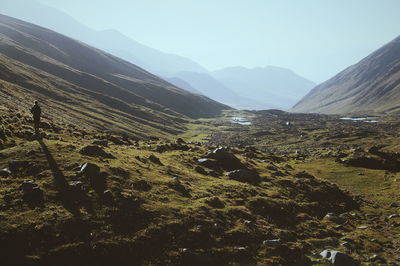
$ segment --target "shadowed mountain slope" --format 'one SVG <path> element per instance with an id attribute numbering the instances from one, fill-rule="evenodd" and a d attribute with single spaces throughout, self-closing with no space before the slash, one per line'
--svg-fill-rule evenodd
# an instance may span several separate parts
<path id="1" fill-rule="evenodd" d="M 47 115 L 59 119 L 65 119 L 72 123 L 77 122 L 100 128 L 130 132 L 145 135 L 150 131 L 165 132 L 176 132 L 182 129 L 182 122 L 189 117 L 194 118 L 219 114 L 221 110 L 228 107 L 202 96 L 192 94 L 177 88 L 154 75 L 134 65 L 100 50 L 47 29 L 9 17 L 0 15 L 0 77 L 1 95 L 0 102 L 5 105 L 16 104 L 21 107 L 27 108 L 33 98 L 37 98 L 46 105 L 48 110 Z"/>
<path id="2" fill-rule="evenodd" d="M 280 108 L 285 109 L 289 108 L 305 95 L 317 84 L 300 76 L 288 69 L 272 66 L 254 68 L 250 69 L 238 66 L 221 69 L 212 73 L 213 77 L 220 81 L 225 86 L 241 96 L 264 103 L 259 109 L 271 108 L 271 106 L 277 106 Z"/>
<path id="3" fill-rule="evenodd" d="M 332 78 L 316 87 L 290 110 L 292 111 L 299 112 L 334 113 L 341 114 L 346 113 L 389 112 L 400 111 L 400 37 L 398 37 L 371 54 L 356 64 L 346 69 Z"/>

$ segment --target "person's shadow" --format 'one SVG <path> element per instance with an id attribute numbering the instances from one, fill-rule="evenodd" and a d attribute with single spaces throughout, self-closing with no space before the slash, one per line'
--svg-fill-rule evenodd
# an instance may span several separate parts
<path id="1" fill-rule="evenodd" d="M 49 150 L 41 137 L 38 137 L 37 139 L 46 157 L 53 175 L 56 187 L 59 193 L 62 205 L 75 216 L 78 217 L 80 216 L 79 206 L 75 203 L 74 194 L 71 192 L 70 187 L 64 175 L 60 169 L 57 163 Z M 88 207 L 90 206 L 85 206 Z M 87 208 L 90 209 L 92 208 Z"/>

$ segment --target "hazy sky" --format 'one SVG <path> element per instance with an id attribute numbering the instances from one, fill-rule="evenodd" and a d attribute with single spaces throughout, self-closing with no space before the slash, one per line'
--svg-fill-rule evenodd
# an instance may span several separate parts
<path id="1" fill-rule="evenodd" d="M 250 67 L 273 65 L 289 68 L 301 75 L 316 82 L 321 82 L 364 57 L 400 34 L 400 0 L 38 0 L 43 3 L 62 10 L 89 27 L 99 30 L 108 29 L 116 29 L 135 40 L 156 49 L 188 57 L 211 70 L 238 65 Z"/>

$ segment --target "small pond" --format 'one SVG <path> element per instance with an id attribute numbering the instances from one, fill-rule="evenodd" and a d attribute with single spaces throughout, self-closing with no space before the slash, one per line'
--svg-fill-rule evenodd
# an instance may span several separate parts
<path id="1" fill-rule="evenodd" d="M 247 126 L 252 125 L 252 122 L 249 121 L 242 117 L 232 117 L 231 122 L 234 123 Z"/>
<path id="2" fill-rule="evenodd" d="M 353 121 L 361 121 L 367 123 L 377 123 L 380 121 L 378 120 L 377 120 L 373 117 L 357 117 L 353 118 L 349 117 L 344 117 L 340 118 L 340 120 Z"/>

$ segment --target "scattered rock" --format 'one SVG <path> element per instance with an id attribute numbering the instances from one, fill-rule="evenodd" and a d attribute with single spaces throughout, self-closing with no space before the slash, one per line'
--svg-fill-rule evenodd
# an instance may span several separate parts
<path id="1" fill-rule="evenodd" d="M 182 138 L 178 138 L 176 141 L 176 144 L 181 145 L 185 144 L 186 143 Z"/>
<path id="2" fill-rule="evenodd" d="M 270 240 L 265 240 L 263 241 L 263 245 L 271 246 L 275 246 L 280 244 L 282 243 L 281 239 L 272 239 Z"/>
<path id="3" fill-rule="evenodd" d="M 156 164 L 163 166 L 163 165 L 159 158 L 152 154 L 147 158 L 150 160 L 150 161 Z"/>
<path id="4" fill-rule="evenodd" d="M 5 169 L 0 170 L 0 177 L 6 178 L 11 176 L 11 171 L 7 168 L 3 168 Z"/>
<path id="5" fill-rule="evenodd" d="M 386 259 L 385 259 L 382 257 L 376 254 L 372 255 L 369 259 L 369 261 L 374 262 L 386 263 Z"/>
<path id="6" fill-rule="evenodd" d="M 336 215 L 335 213 L 329 213 L 324 216 L 324 220 L 328 220 L 337 224 L 341 224 L 345 222 L 345 219 Z"/>
<path id="7" fill-rule="evenodd" d="M 205 158 L 201 158 L 196 161 L 202 166 L 210 169 L 217 170 L 219 169 L 219 165 L 217 161 L 213 159 Z"/>
<path id="8" fill-rule="evenodd" d="M 214 177 L 219 177 L 220 174 L 217 172 L 213 170 L 206 170 L 206 175 Z"/>
<path id="9" fill-rule="evenodd" d="M 207 157 L 213 159 L 215 159 L 218 163 L 224 170 L 231 171 L 237 169 L 247 169 L 247 167 L 241 163 L 241 161 L 232 153 L 225 148 L 218 148 L 213 151 L 209 153 L 208 153 Z"/>
<path id="10" fill-rule="evenodd" d="M 111 154 L 104 151 L 101 147 L 94 145 L 90 145 L 82 148 L 79 152 L 84 155 L 96 157 L 100 157 L 114 159 L 116 158 Z"/>
<path id="11" fill-rule="evenodd" d="M 368 226 L 362 225 L 364 226 L 359 226 L 358 229 L 360 229 L 364 230 L 370 228 Z"/>
<path id="12" fill-rule="evenodd" d="M 127 143 L 121 138 L 116 136 L 110 135 L 106 137 L 108 138 L 107 139 L 112 142 L 116 145 L 126 145 Z"/>
<path id="13" fill-rule="evenodd" d="M 295 176 L 297 178 L 301 178 L 314 179 L 315 177 L 305 171 L 301 171 L 303 172 L 296 173 Z"/>
<path id="14" fill-rule="evenodd" d="M 23 195 L 23 200 L 30 204 L 32 204 L 42 202 L 43 198 L 43 192 L 36 183 L 32 180 L 25 180 L 20 186 L 21 191 L 22 189 Z"/>
<path id="15" fill-rule="evenodd" d="M 208 174 L 205 170 L 205 169 L 199 166 L 196 166 L 194 170 L 198 173 L 199 173 L 203 175 L 207 175 Z"/>
<path id="16" fill-rule="evenodd" d="M 38 185 L 32 180 L 26 180 L 20 185 L 19 189 L 20 188 L 23 192 L 31 190 L 36 187 L 38 187 Z"/>
<path id="17" fill-rule="evenodd" d="M 342 246 L 348 249 L 351 249 L 351 244 L 348 242 L 342 242 L 341 245 Z"/>
<path id="18" fill-rule="evenodd" d="M 241 182 L 251 183 L 255 183 L 259 181 L 259 176 L 257 173 L 247 170 L 242 169 L 238 169 L 227 173 L 226 175 L 231 179 Z"/>
<path id="19" fill-rule="evenodd" d="M 103 140 L 97 139 L 93 141 L 92 144 L 97 145 L 103 146 L 106 147 L 108 146 L 108 142 L 107 140 Z"/>
<path id="20" fill-rule="evenodd" d="M 187 197 L 191 197 L 191 196 L 189 192 L 183 184 L 178 180 L 173 180 L 167 185 L 171 188 L 177 191 L 178 192 L 180 192 L 183 196 Z"/>
<path id="21" fill-rule="evenodd" d="M 74 181 L 69 183 L 69 188 L 71 192 L 76 193 L 80 193 L 85 191 L 85 187 L 83 182 L 79 181 Z"/>
<path id="22" fill-rule="evenodd" d="M 112 173 L 118 176 L 124 177 L 126 178 L 130 176 L 129 172 L 126 170 L 120 167 L 111 167 L 110 169 Z"/>
<path id="23" fill-rule="evenodd" d="M 392 219 L 395 218 L 400 217 L 400 215 L 398 214 L 392 214 L 388 216 L 388 219 Z M 0 175 L 1 175 L 1 174 L 0 173 Z"/>
<path id="24" fill-rule="evenodd" d="M 213 196 L 214 197 L 210 197 L 205 200 L 205 203 L 211 206 L 211 207 L 218 208 L 222 208 L 224 207 L 224 203 L 221 201 L 219 197 Z"/>
<path id="25" fill-rule="evenodd" d="M 332 250 L 326 249 L 328 250 L 325 250 L 320 253 L 320 256 L 329 260 L 333 265 L 342 266 L 358 266 L 359 264 L 360 263 L 350 256 L 344 253 L 339 251 Z"/>
<path id="26" fill-rule="evenodd" d="M 84 164 L 83 164 L 80 169 L 80 173 L 84 174 L 87 177 L 93 176 L 97 175 L 100 171 L 100 167 L 95 164 L 89 162 Z"/>

